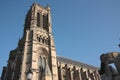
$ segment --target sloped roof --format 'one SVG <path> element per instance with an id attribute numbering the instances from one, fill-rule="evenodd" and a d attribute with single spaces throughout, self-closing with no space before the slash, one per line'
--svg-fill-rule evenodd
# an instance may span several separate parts
<path id="1" fill-rule="evenodd" d="M 94 66 L 90 65 L 77 61 L 66 58 L 58 56 L 57 57 L 57 61 L 66 63 L 67 65 L 67 63 L 71 64 L 75 66 L 79 66 L 85 68 L 95 70 L 99 70 L 99 68 Z"/>

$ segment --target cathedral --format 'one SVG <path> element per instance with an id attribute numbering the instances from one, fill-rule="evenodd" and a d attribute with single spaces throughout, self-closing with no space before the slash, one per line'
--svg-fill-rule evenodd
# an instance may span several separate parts
<path id="1" fill-rule="evenodd" d="M 105 74 L 105 66 L 103 66 L 104 61 L 104 59 L 102 64 L 101 62 L 102 67 L 101 65 L 102 68 L 100 68 L 93 66 L 80 62 L 76 61 L 66 58 L 57 56 L 54 42 L 54 38 L 52 33 L 51 16 L 51 10 L 49 6 L 43 7 L 40 5 L 36 3 L 34 3 L 31 7 L 26 16 L 25 21 L 24 29 L 22 38 L 18 41 L 18 45 L 17 48 L 11 51 L 10 52 L 8 61 L 7 66 L 3 67 L 2 75 L 1 76 L 1 80 L 101 80 L 101 75 Z M 112 79 L 105 79 L 108 80 L 114 80 Z M 105 77 L 104 75 L 103 78 Z"/>

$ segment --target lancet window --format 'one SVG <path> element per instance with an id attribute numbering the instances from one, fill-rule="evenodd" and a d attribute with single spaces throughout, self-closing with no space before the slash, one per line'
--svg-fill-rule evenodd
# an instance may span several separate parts
<path id="1" fill-rule="evenodd" d="M 39 80 L 43 80 L 42 79 L 45 75 L 45 69 L 46 63 L 46 59 L 47 58 L 43 57 L 40 56 L 38 60 L 39 67 L 38 65 L 39 69 Z"/>
<path id="2" fill-rule="evenodd" d="M 48 22 L 48 15 L 43 15 L 43 29 L 47 30 Z"/>
<path id="3" fill-rule="evenodd" d="M 40 13 L 37 13 L 37 26 L 40 27 Z"/>
<path id="4" fill-rule="evenodd" d="M 47 58 L 43 57 L 40 56 L 38 60 L 39 67 L 40 71 L 42 68 L 44 71 L 46 64 L 46 59 Z"/>
<path id="5" fill-rule="evenodd" d="M 39 57 L 38 61 L 39 63 L 39 68 L 42 67 L 42 57 Z"/>

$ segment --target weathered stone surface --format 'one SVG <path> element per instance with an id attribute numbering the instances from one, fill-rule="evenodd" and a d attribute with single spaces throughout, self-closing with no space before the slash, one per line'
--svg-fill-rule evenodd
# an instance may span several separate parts
<path id="1" fill-rule="evenodd" d="M 100 58 L 101 60 L 101 67 L 100 71 L 101 79 L 104 80 L 120 80 L 120 53 L 116 52 L 109 52 L 111 53 L 103 54 L 102 54 Z"/>

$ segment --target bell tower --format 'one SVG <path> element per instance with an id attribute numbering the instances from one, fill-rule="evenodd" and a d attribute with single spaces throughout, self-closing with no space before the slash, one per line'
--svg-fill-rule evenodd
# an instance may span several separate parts
<path id="1" fill-rule="evenodd" d="M 19 80 L 58 80 L 57 62 L 56 57 L 56 51 L 53 37 L 52 32 L 51 15 L 51 11 L 49 6 L 45 7 L 43 7 L 36 3 L 34 3 L 31 7 L 26 16 L 25 21 L 23 37 L 22 38 L 19 42 L 19 47 L 24 47 L 20 50 L 22 50 L 22 58 L 21 63 L 20 76 Z"/>

